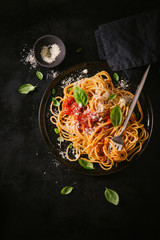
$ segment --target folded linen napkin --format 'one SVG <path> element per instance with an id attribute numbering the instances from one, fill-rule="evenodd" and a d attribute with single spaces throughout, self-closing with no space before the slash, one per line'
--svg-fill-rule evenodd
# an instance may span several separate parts
<path id="1" fill-rule="evenodd" d="M 155 9 L 147 12 L 141 13 L 140 14 L 107 23 L 99 26 L 98 30 L 95 31 L 95 35 L 99 54 L 101 60 L 106 60 L 109 65 L 113 71 L 123 70 L 133 68 L 150 64 L 157 62 L 160 58 L 160 22 L 159 17 L 160 13 L 159 9 Z"/>

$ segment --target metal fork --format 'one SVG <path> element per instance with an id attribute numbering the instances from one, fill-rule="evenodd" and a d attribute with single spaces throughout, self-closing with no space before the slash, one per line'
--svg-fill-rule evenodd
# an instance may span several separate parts
<path id="1" fill-rule="evenodd" d="M 135 91 L 135 95 L 131 104 L 130 107 L 128 114 L 126 118 L 122 129 L 120 134 L 119 135 L 114 137 L 111 139 L 114 143 L 114 144 L 118 151 L 120 151 L 122 148 L 124 144 L 124 142 L 122 138 L 123 133 L 127 126 L 129 120 L 136 104 L 142 90 L 146 79 L 150 68 L 150 65 L 148 65 L 148 66 L 144 73 L 141 81 L 137 88 L 136 93 Z"/>

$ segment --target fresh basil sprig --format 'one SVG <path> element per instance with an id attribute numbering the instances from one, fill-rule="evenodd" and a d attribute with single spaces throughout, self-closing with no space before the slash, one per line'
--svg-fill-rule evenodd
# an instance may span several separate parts
<path id="1" fill-rule="evenodd" d="M 109 189 L 106 187 L 105 186 L 105 190 L 104 194 L 107 201 L 115 205 L 118 205 L 119 201 L 119 197 L 118 193 L 111 189 Z"/>
<path id="2" fill-rule="evenodd" d="M 54 128 L 55 133 L 58 134 L 59 134 L 59 129 L 58 128 Z"/>
<path id="3" fill-rule="evenodd" d="M 72 149 L 73 145 L 73 143 L 70 143 L 69 146 L 70 149 Z"/>
<path id="4" fill-rule="evenodd" d="M 69 87 L 71 88 L 68 88 L 68 92 L 70 92 L 71 91 L 73 87 Z"/>
<path id="5" fill-rule="evenodd" d="M 60 104 L 60 103 L 56 98 L 52 97 L 52 99 L 53 105 L 58 107 Z"/>
<path id="6" fill-rule="evenodd" d="M 29 92 L 34 91 L 37 86 L 32 86 L 34 85 L 27 83 L 29 84 L 25 84 L 20 87 L 19 87 L 18 91 L 20 92 L 18 93 L 24 94 L 28 94 Z"/>
<path id="7" fill-rule="evenodd" d="M 116 94 L 111 94 L 108 99 L 111 100 L 115 99 L 116 98 Z"/>
<path id="8" fill-rule="evenodd" d="M 94 169 L 94 167 L 93 163 L 86 161 L 82 159 L 79 159 L 78 161 L 81 166 L 86 169 L 90 170 Z"/>
<path id="9" fill-rule="evenodd" d="M 40 71 L 36 71 L 36 75 L 41 81 L 43 79 L 43 75 Z"/>
<path id="10" fill-rule="evenodd" d="M 116 127 L 121 124 L 122 120 L 122 111 L 120 107 L 118 106 L 120 105 L 116 105 L 111 111 L 110 116 L 111 122 L 114 127 Z"/>
<path id="11" fill-rule="evenodd" d="M 76 52 L 79 53 L 82 51 L 82 48 L 80 47 L 76 49 Z"/>
<path id="12" fill-rule="evenodd" d="M 56 91 L 53 87 L 52 92 L 53 96 L 56 92 Z"/>
<path id="13" fill-rule="evenodd" d="M 69 186 L 65 186 L 63 189 L 62 187 L 61 194 L 66 195 L 71 193 L 73 189 L 73 187 Z"/>
<path id="14" fill-rule="evenodd" d="M 88 95 L 86 93 L 81 87 L 77 86 L 74 88 L 74 92 L 73 93 L 75 101 L 79 104 L 82 104 L 82 106 L 86 106 L 88 102 Z"/>
<path id="15" fill-rule="evenodd" d="M 119 75 L 115 72 L 113 75 L 114 80 L 118 82 L 119 80 Z"/>

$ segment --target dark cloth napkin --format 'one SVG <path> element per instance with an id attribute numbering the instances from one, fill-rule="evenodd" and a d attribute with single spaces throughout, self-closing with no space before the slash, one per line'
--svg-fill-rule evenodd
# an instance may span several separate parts
<path id="1" fill-rule="evenodd" d="M 157 62 L 160 58 L 160 20 L 159 22 L 160 9 L 155 9 L 150 11 L 149 11 L 132 16 L 118 20 L 107 23 L 99 26 L 98 30 L 95 31 L 95 35 L 99 54 L 101 60 L 106 60 L 109 65 L 113 71 L 123 70 L 143 66 Z"/>

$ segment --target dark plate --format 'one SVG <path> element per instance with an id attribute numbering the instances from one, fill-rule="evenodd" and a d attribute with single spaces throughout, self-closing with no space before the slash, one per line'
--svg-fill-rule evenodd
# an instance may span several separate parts
<path id="1" fill-rule="evenodd" d="M 40 37 L 35 43 L 33 47 L 34 52 L 35 56 L 35 57 L 37 61 L 41 66 L 51 68 L 57 66 L 64 60 L 66 53 L 65 45 L 64 44 L 61 39 L 53 35 L 46 35 L 41 37 Z M 56 58 L 52 63 L 48 63 L 44 61 L 43 60 L 40 53 L 43 47 L 44 46 L 53 45 L 51 44 L 56 44 L 58 45 L 60 49 L 60 53 L 59 54 Z"/>
<path id="2" fill-rule="evenodd" d="M 142 149 L 139 153 L 135 155 L 131 162 L 126 161 L 119 163 L 117 167 L 113 167 L 111 170 L 107 171 L 104 170 L 99 167 L 97 163 L 94 170 L 87 170 L 80 166 L 78 162 L 71 162 L 63 157 L 62 157 L 61 153 L 65 150 L 69 143 L 62 143 L 61 149 L 58 145 L 58 140 L 57 142 L 58 135 L 54 131 L 55 126 L 50 122 L 50 118 L 51 114 L 49 109 L 52 97 L 52 93 L 51 92 L 54 87 L 56 90 L 55 96 L 63 96 L 63 89 L 64 83 L 77 81 L 77 78 L 90 77 L 100 71 L 105 70 L 110 74 L 113 80 L 113 73 L 109 67 L 105 62 L 89 62 L 87 63 L 83 63 L 74 66 L 68 69 L 58 76 L 50 85 L 45 92 L 42 98 L 39 110 L 39 124 L 41 132 L 45 140 L 49 146 L 55 158 L 63 163 L 68 166 L 68 167 L 78 171 L 78 172 L 87 174 L 92 175 L 106 175 L 115 173 L 125 168 L 135 161 L 135 159 L 138 159 L 146 147 L 149 142 L 150 138 L 145 142 Z M 149 136 L 151 136 L 153 125 L 153 113 L 151 104 L 149 99 L 147 95 L 144 90 L 143 90 L 139 99 L 144 113 L 144 117 L 143 122 L 146 128 L 149 133 Z M 134 93 L 137 86 L 136 82 L 129 83 L 128 90 Z M 88 73 L 83 73 L 84 68 L 88 70 Z M 122 73 L 117 73 L 120 74 Z"/>

